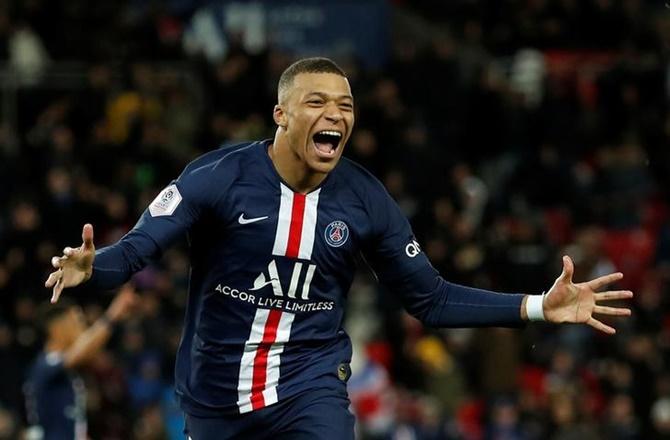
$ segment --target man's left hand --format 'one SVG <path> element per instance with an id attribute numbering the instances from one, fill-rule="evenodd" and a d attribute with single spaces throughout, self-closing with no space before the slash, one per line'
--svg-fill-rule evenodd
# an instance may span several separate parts
<path id="1" fill-rule="evenodd" d="M 547 293 L 543 302 L 543 310 L 546 321 L 557 323 L 585 323 L 596 329 L 608 334 L 617 333 L 614 328 L 596 319 L 593 315 L 630 316 L 632 311 L 628 308 L 603 306 L 598 304 L 603 301 L 626 299 L 632 298 L 633 292 L 626 290 L 618 290 L 598 292 L 598 290 L 623 278 L 623 273 L 613 273 L 582 283 L 573 283 L 572 279 L 575 265 L 569 256 L 563 256 L 563 270 L 561 274 Z"/>

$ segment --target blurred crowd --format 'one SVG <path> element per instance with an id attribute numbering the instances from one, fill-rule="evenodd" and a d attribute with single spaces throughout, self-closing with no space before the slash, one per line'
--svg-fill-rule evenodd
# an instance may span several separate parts
<path id="1" fill-rule="evenodd" d="M 619 269 L 626 275 L 618 287 L 635 290 L 632 319 L 614 322 L 618 335 L 608 338 L 587 327 L 530 325 L 523 329 L 425 329 L 362 267 L 350 293 L 346 326 L 356 346 L 349 391 L 361 439 L 670 439 L 670 203 L 670 12 L 661 1 L 611 0 L 399 1 L 392 2 L 393 52 L 384 69 L 369 71 L 355 58 L 337 59 L 350 77 L 356 101 L 357 124 L 345 153 L 379 177 L 410 219 L 423 250 L 448 281 L 502 291 L 540 294 L 560 272 L 560 255 L 569 254 L 575 261 L 577 282 Z M 0 123 L 0 438 L 18 438 L 26 423 L 21 386 L 26 368 L 43 345 L 35 309 L 51 295 L 42 287 L 50 268 L 49 259 L 67 245 L 77 245 L 83 222 L 94 223 L 97 247 L 118 240 L 133 224 L 150 201 L 195 156 L 230 142 L 271 137 L 277 76 L 295 58 L 270 48 L 250 54 L 233 34 L 226 56 L 216 63 L 183 48 L 180 40 L 188 19 L 157 2 L 130 1 L 106 2 L 29 0 L 0 2 L 0 58 L 21 78 L 34 78 L 16 89 L 16 114 Z M 186 296 L 189 256 L 184 242 L 133 279 L 143 299 L 137 317 L 117 329 L 109 348 L 87 370 L 89 429 L 93 439 L 181 439 L 182 417 L 174 403 L 171 385 Z M 50 65 L 75 60 L 85 67 L 80 86 L 64 89 L 48 84 Z M 92 323 L 112 297 L 108 292 L 72 292 Z"/>

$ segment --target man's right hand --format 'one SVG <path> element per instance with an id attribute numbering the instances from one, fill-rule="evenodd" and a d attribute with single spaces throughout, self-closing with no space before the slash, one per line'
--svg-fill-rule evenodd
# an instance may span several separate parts
<path id="1" fill-rule="evenodd" d="M 63 251 L 63 255 L 59 257 L 57 256 L 52 257 L 52 264 L 56 271 L 51 273 L 45 283 L 45 287 L 49 288 L 53 288 L 51 302 L 56 303 L 63 289 L 76 286 L 86 281 L 91 277 L 93 268 L 93 263 L 95 256 L 95 248 L 93 242 L 93 226 L 90 224 L 85 224 L 82 231 L 82 245 L 77 248 L 66 247 Z"/>

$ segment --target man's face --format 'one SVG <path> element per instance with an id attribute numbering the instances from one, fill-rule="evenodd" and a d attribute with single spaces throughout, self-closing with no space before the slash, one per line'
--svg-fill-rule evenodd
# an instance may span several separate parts
<path id="1" fill-rule="evenodd" d="M 285 131 L 292 152 L 314 172 L 329 173 L 338 162 L 354 125 L 354 116 L 353 99 L 348 80 L 340 75 L 329 73 L 298 74 L 294 79 L 292 86 L 284 98 L 284 102 L 275 107 L 275 120 Z"/>
<path id="2" fill-rule="evenodd" d="M 72 307 L 60 317 L 53 321 L 52 326 L 52 331 L 55 331 L 54 336 L 60 339 L 67 347 L 71 346 L 86 329 L 86 322 L 81 308 L 77 307 Z"/>

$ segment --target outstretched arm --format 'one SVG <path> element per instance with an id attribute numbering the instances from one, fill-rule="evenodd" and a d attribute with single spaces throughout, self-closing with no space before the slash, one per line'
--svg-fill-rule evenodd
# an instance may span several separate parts
<path id="1" fill-rule="evenodd" d="M 630 308 L 602 306 L 597 303 L 605 301 L 633 298 L 633 292 L 626 290 L 616 290 L 597 292 L 602 288 L 622 279 L 623 273 L 613 273 L 582 283 L 574 283 L 572 279 L 574 271 L 574 265 L 572 259 L 568 256 L 563 256 L 563 271 L 546 294 L 540 297 L 525 297 L 521 309 L 521 319 L 529 319 L 528 313 L 535 305 L 541 311 L 535 319 L 556 323 L 584 323 L 607 334 L 614 334 L 617 330 L 595 318 L 593 314 L 608 316 L 629 316 L 631 312 Z"/>
<path id="2" fill-rule="evenodd" d="M 522 326 L 527 320 L 543 320 L 556 323 L 585 323 L 601 331 L 611 334 L 616 330 L 596 319 L 593 315 L 627 316 L 632 312 L 626 308 L 609 307 L 600 305 L 601 301 L 632 298 L 632 292 L 616 290 L 596 293 L 600 289 L 624 277 L 621 273 L 610 274 L 584 283 L 572 283 L 574 265 L 569 257 L 563 257 L 563 272 L 545 295 L 506 294 L 457 285 L 444 280 L 432 266 L 416 241 L 407 220 L 387 193 L 373 191 L 378 188 L 372 187 L 368 194 L 373 194 L 367 202 L 369 206 L 386 207 L 370 211 L 370 218 L 376 232 L 367 243 L 366 257 L 381 281 L 401 298 L 406 309 L 425 324 L 434 327 L 449 327 Z"/>
<path id="3" fill-rule="evenodd" d="M 51 303 L 57 302 L 64 288 L 75 287 L 87 281 L 92 287 L 102 290 L 112 289 L 126 282 L 135 273 L 142 269 L 150 262 L 159 258 L 163 248 L 167 247 L 178 235 L 186 232 L 179 222 L 164 223 L 160 221 L 145 220 L 149 214 L 145 213 L 136 226 L 118 242 L 112 245 L 96 251 L 93 242 L 93 227 L 89 223 L 84 226 L 82 234 L 83 244 L 76 248 L 68 247 L 64 248 L 62 257 L 54 256 L 51 262 L 56 271 L 52 272 L 45 283 L 45 287 L 52 288 Z"/>
<path id="4" fill-rule="evenodd" d="M 608 334 L 615 334 L 615 329 L 596 319 L 593 314 L 616 316 L 629 316 L 632 312 L 627 308 L 602 306 L 597 303 L 602 301 L 632 298 L 633 292 L 625 290 L 617 290 L 597 292 L 601 288 L 619 280 L 624 276 L 620 273 L 612 273 L 584 283 L 573 283 L 572 278 L 574 267 L 571 258 L 563 257 L 564 269 L 546 295 L 506 294 L 457 285 L 446 281 L 429 265 L 404 277 L 385 283 L 391 290 L 396 291 L 402 299 L 406 309 L 425 324 L 434 327 L 456 327 L 521 326 L 527 320 L 545 321 L 556 323 L 584 323 Z"/>
<path id="5" fill-rule="evenodd" d="M 519 311 L 526 295 L 518 294 L 505 294 L 454 284 L 443 279 L 431 266 L 430 267 L 412 274 L 401 283 L 385 283 L 400 296 L 407 311 L 425 324 L 431 327 L 450 328 L 475 327 L 521 327 L 524 323 Z"/>
<path id="6" fill-rule="evenodd" d="M 93 227 L 89 224 L 85 225 L 82 234 L 83 244 L 77 248 L 66 247 L 61 257 L 53 257 L 52 264 L 56 270 L 47 279 L 45 286 L 53 289 L 51 301 L 56 302 L 64 288 L 73 287 L 88 281 L 91 286 L 101 290 L 112 289 L 124 283 L 135 273 L 152 261 L 157 260 L 166 249 L 179 237 L 183 237 L 200 215 L 224 189 L 224 185 L 216 180 L 217 176 L 226 176 L 226 173 L 214 173 L 216 161 L 202 166 L 197 159 L 187 167 L 180 177 L 161 191 L 145 211 L 133 229 L 115 244 L 96 251 L 93 242 Z"/>
<path id="7" fill-rule="evenodd" d="M 76 339 L 75 343 L 63 354 L 63 365 L 67 368 L 77 368 L 89 362 L 102 348 L 107 343 L 112 333 L 112 325 L 127 317 L 130 312 L 138 300 L 133 288 L 126 284 L 120 291 L 114 299 L 103 316 Z"/>

